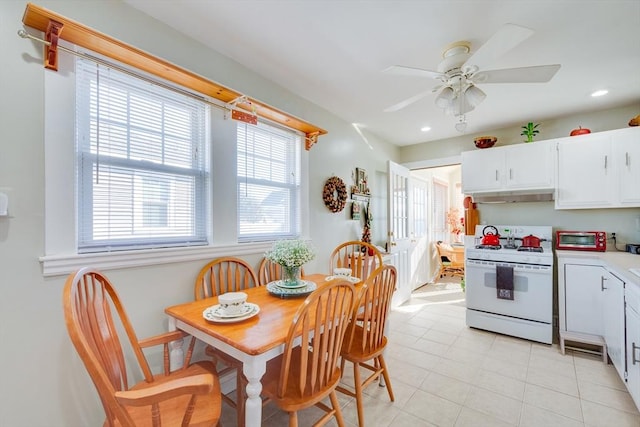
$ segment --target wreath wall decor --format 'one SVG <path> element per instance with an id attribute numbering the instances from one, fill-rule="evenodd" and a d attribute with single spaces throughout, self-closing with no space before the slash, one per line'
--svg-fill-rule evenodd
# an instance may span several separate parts
<path id="1" fill-rule="evenodd" d="M 338 177 L 332 176 L 325 183 L 323 191 L 323 199 L 326 206 L 334 213 L 340 212 L 344 209 L 348 195 L 345 183 Z"/>

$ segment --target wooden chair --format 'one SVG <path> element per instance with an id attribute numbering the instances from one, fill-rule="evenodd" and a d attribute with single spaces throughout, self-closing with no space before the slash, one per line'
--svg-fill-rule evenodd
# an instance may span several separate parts
<path id="1" fill-rule="evenodd" d="M 169 364 L 169 343 L 183 338 L 184 333 L 176 331 L 141 340 L 136 335 L 117 293 L 108 279 L 96 269 L 84 268 L 67 277 L 63 293 L 64 314 L 68 333 L 100 396 L 106 415 L 104 426 L 163 426 L 215 426 L 218 422 L 221 410 L 221 395 L 218 377 L 213 363 L 206 361 L 190 364 L 191 354 L 195 340 L 191 341 L 183 367 L 171 372 Z M 164 373 L 153 374 L 142 349 L 158 345 L 164 345 Z M 133 358 L 126 357 L 118 332 L 125 334 L 128 339 L 127 349 L 131 350 L 144 379 L 133 386 L 129 382 L 129 376 L 136 368 L 132 363 Z"/>
<path id="2" fill-rule="evenodd" d="M 260 285 L 252 267 L 244 260 L 233 257 L 221 257 L 206 264 L 200 271 L 195 282 L 194 293 L 195 299 L 198 300 L 219 295 L 226 292 L 239 291 Z M 222 394 L 222 399 L 232 407 L 236 409 L 238 426 L 244 425 L 245 389 L 247 382 L 242 373 L 242 362 L 223 352 L 211 346 L 207 346 L 205 350 L 206 354 L 212 357 L 217 365 L 219 361 L 223 366 L 219 371 L 219 375 L 222 376 L 235 371 L 236 379 L 236 395 L 235 400 L 227 395 Z"/>
<path id="3" fill-rule="evenodd" d="M 278 264 L 273 262 L 266 258 L 263 258 L 259 266 L 258 275 L 259 285 L 264 286 L 273 281 L 282 279 L 282 266 Z M 301 275 L 304 276 L 304 271 L 301 267 Z"/>
<path id="4" fill-rule="evenodd" d="M 298 425 L 297 411 L 314 406 L 324 409 L 325 413 L 314 425 L 322 426 L 335 416 L 338 425 L 343 426 L 344 422 L 335 390 L 342 375 L 338 363 L 341 347 L 355 297 L 355 290 L 352 284 L 346 281 L 335 280 L 313 292 L 300 306 L 289 329 L 283 354 L 268 362 L 265 375 L 263 377 L 263 393 L 280 408 L 289 413 L 289 426 L 294 427 Z M 322 402 L 329 395 L 332 408 Z"/>
<path id="5" fill-rule="evenodd" d="M 438 259 L 440 265 L 439 276 L 441 278 L 448 274 L 453 276 L 464 277 L 464 252 L 456 251 L 449 245 L 439 240 L 436 244 Z"/>
<path id="6" fill-rule="evenodd" d="M 333 274 L 333 268 L 351 268 L 353 276 L 359 278 L 364 281 L 377 268 L 383 265 L 382 255 L 376 247 L 368 243 L 360 241 L 347 241 L 337 246 L 333 251 L 330 257 L 330 274 Z"/>
<path id="7" fill-rule="evenodd" d="M 386 364 L 383 355 L 387 342 L 385 334 L 386 321 L 397 280 L 397 272 L 394 266 L 385 265 L 376 270 L 367 280 L 361 289 L 355 304 L 351 321 L 347 329 L 341 352 L 341 371 L 344 372 L 344 366 L 346 361 L 353 363 L 354 380 L 354 391 L 339 385 L 336 390 L 356 398 L 359 426 L 364 426 L 363 395 L 363 389 L 376 380 L 382 375 L 391 401 L 395 400 Z M 372 372 L 369 376 L 362 380 L 361 375 L 361 368 L 365 368 Z"/>

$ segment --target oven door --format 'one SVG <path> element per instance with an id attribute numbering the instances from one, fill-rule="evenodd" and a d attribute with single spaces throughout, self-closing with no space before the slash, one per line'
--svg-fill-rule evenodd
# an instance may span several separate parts
<path id="1" fill-rule="evenodd" d="M 514 263 L 508 262 L 466 259 L 466 304 L 468 309 L 548 323 L 552 323 L 553 285 L 553 266 Z M 514 300 L 501 299 L 497 298 L 496 281 L 497 276 L 496 271 L 497 266 L 513 267 L 514 273 L 513 277 L 514 295 Z"/>

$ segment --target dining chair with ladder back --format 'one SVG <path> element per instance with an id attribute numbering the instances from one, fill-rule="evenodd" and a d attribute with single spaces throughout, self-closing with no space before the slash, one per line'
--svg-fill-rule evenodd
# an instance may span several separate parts
<path id="1" fill-rule="evenodd" d="M 290 325 L 284 347 L 283 354 L 269 361 L 262 381 L 264 394 L 281 409 L 289 413 L 289 427 L 298 426 L 298 411 L 314 406 L 321 408 L 325 413 L 314 425 L 319 426 L 326 424 L 334 416 L 338 426 L 345 426 L 335 389 L 340 380 L 341 374 L 339 365 L 340 351 L 352 309 L 356 291 L 352 284 L 344 280 L 335 280 L 310 294 L 300 306 Z M 328 396 L 331 403 L 331 408 L 322 401 Z"/>
<path id="2" fill-rule="evenodd" d="M 259 265 L 258 275 L 259 285 L 264 286 L 271 282 L 282 279 L 282 266 L 272 261 L 265 257 L 261 261 Z M 302 267 L 300 271 L 303 277 L 305 273 Z"/>
<path id="3" fill-rule="evenodd" d="M 336 390 L 356 399 L 359 427 L 365 426 L 363 403 L 363 389 L 383 376 L 390 400 L 394 402 L 394 396 L 386 364 L 383 355 L 387 342 L 385 334 L 385 328 L 393 294 L 396 288 L 397 272 L 393 265 L 384 265 L 376 270 L 366 281 L 358 294 L 351 319 L 344 338 L 341 355 L 341 370 L 344 376 L 345 362 L 350 361 L 353 365 L 354 383 L 352 388 L 347 388 L 344 380 Z M 363 379 L 361 375 L 361 367 L 371 371 L 370 375 Z"/>
<path id="4" fill-rule="evenodd" d="M 450 245 L 439 241 L 436 244 L 438 260 L 440 266 L 439 275 L 440 279 L 446 275 L 450 275 L 456 277 L 464 277 L 464 249 L 457 251 Z"/>
<path id="5" fill-rule="evenodd" d="M 68 276 L 63 291 L 64 314 L 68 333 L 98 392 L 106 415 L 104 427 L 177 426 L 217 426 L 221 411 L 221 395 L 219 381 L 214 364 L 209 361 L 190 363 L 195 340 L 192 339 L 182 367 L 171 370 L 169 354 L 169 343 L 183 338 L 185 334 L 179 330 L 140 340 L 138 339 L 117 293 L 109 280 L 96 269 L 84 268 Z M 154 374 L 143 350 L 160 344 L 164 347 L 163 372 Z M 137 367 L 144 379 L 133 385 L 128 376 L 133 374 Z M 118 333 L 124 333 L 128 339 L 121 342 Z M 130 351 L 136 357 L 126 357 Z"/>
<path id="6" fill-rule="evenodd" d="M 359 278 L 363 281 L 377 268 L 383 265 L 382 255 L 376 247 L 368 243 L 360 241 L 347 241 L 337 246 L 333 251 L 330 257 L 330 274 L 333 274 L 334 268 L 351 268 L 352 272 L 352 276 Z"/>
<path id="7" fill-rule="evenodd" d="M 245 261 L 239 258 L 231 257 L 223 257 L 212 260 L 202 267 L 196 279 L 194 290 L 194 295 L 196 300 L 217 296 L 226 292 L 237 292 L 252 287 L 259 286 L 259 282 L 253 268 Z M 223 393 L 222 398 L 227 404 L 236 409 L 238 425 L 244 425 L 245 388 L 247 383 L 242 372 L 242 362 L 223 352 L 211 346 L 206 346 L 205 353 L 212 357 L 215 362 L 223 365 L 219 370 L 218 375 L 222 376 L 235 371 L 236 379 L 236 395 L 235 399 Z"/>

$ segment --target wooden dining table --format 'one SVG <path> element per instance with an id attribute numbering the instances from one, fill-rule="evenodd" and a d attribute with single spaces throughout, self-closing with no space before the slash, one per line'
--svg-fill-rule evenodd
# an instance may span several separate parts
<path id="1" fill-rule="evenodd" d="M 217 297 L 208 298 L 168 307 L 164 311 L 169 317 L 169 330 L 179 329 L 241 361 L 243 365 L 243 372 L 248 382 L 246 389 L 247 397 L 245 415 L 245 425 L 249 427 L 257 427 L 261 425 L 262 416 L 261 379 L 266 370 L 266 365 L 269 360 L 283 353 L 285 340 L 290 326 L 299 307 L 305 300 L 304 296 L 283 298 L 268 292 L 266 286 L 262 286 L 242 290 L 248 294 L 247 302 L 258 305 L 259 310 L 258 314 L 248 319 L 233 323 L 217 323 L 206 320 L 203 316 L 203 311 L 218 303 Z M 311 274 L 302 278 L 314 282 L 319 288 L 329 283 L 324 274 Z M 356 291 L 362 286 L 363 282 L 355 283 Z M 183 347 L 179 346 L 172 350 L 180 353 Z"/>

